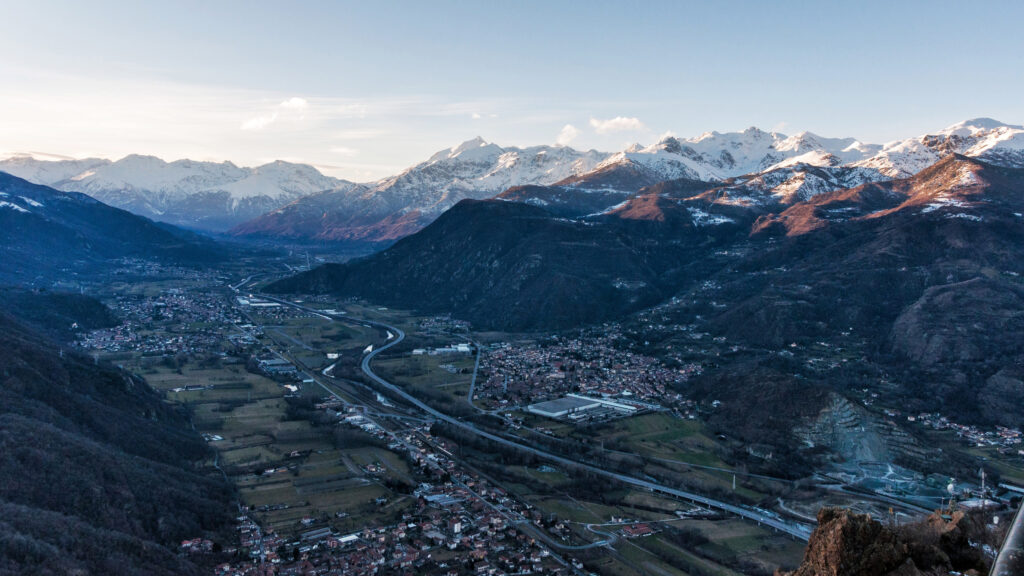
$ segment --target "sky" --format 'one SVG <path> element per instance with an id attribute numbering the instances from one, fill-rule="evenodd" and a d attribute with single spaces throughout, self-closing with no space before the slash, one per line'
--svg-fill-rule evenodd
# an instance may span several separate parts
<path id="1" fill-rule="evenodd" d="M 709 130 L 734 131 L 753 126 L 790 134 L 804 131 L 877 143 L 928 133 L 970 117 L 992 117 L 1011 124 L 1024 124 L 1024 2 L 890 2 L 644 1 L 513 1 L 211 2 L 3 1 L 0 41 L 0 156 L 21 152 L 116 159 L 132 153 L 257 165 L 277 159 L 313 164 L 329 175 L 362 182 L 384 177 L 476 136 L 503 146 L 557 145 L 614 152 L 634 142 L 650 144 L 669 134 L 688 138 Z"/>

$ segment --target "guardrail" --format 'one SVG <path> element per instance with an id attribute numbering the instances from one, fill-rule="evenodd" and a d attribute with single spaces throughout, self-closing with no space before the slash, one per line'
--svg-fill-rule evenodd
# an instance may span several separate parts
<path id="1" fill-rule="evenodd" d="M 999 551 L 990 571 L 990 576 L 1013 576 L 1024 575 L 1024 515 L 1021 511 L 1024 506 L 1024 502 L 1019 506 L 1006 537 Z"/>

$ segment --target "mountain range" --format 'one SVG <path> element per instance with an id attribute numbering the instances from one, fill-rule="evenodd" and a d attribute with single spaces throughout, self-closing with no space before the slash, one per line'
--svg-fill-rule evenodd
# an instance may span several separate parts
<path id="1" fill-rule="evenodd" d="M 423 228 L 460 200 L 490 198 L 516 187 L 549 187 L 515 191 L 514 199 L 543 206 L 554 195 L 569 212 L 606 210 L 648 186 L 680 178 L 718 183 L 721 197 L 737 203 L 794 203 L 826 192 L 913 175 L 952 152 L 1006 166 L 1024 166 L 1024 128 L 978 117 L 932 133 L 883 144 L 867 144 L 852 138 L 826 138 L 806 131 L 792 136 L 753 128 L 731 133 L 708 132 L 692 138 L 668 136 L 652 146 L 633 145 L 620 152 L 579 151 L 563 146 L 503 147 L 477 138 L 440 152 L 397 175 L 373 182 L 357 184 L 324 176 L 312 166 L 277 162 L 250 169 L 229 164 L 183 160 L 167 163 L 153 157 L 129 156 L 115 162 L 100 159 L 48 160 L 27 154 L 0 161 L 0 170 L 62 190 L 84 192 L 104 202 L 156 220 L 204 230 L 225 231 L 237 236 L 311 241 L 389 243 Z M 599 191 L 603 198 L 583 195 Z"/>
<path id="2" fill-rule="evenodd" d="M 270 285 L 266 290 L 284 294 L 330 294 L 426 312 L 449 312 L 485 330 L 549 331 L 614 320 L 629 328 L 642 351 L 673 351 L 674 361 L 715 361 L 715 369 L 680 391 L 699 400 L 722 403 L 707 419 L 712 428 L 748 444 L 766 445 L 787 463 L 799 462 L 815 445 L 842 454 L 847 448 L 809 431 L 818 419 L 843 418 L 865 378 L 877 381 L 884 401 L 911 412 L 939 411 L 959 421 L 1024 426 L 1014 407 L 1024 401 L 1024 314 L 1024 251 L 1024 170 L 952 153 L 912 176 L 783 200 L 769 191 L 746 197 L 713 182 L 679 179 L 646 187 L 610 208 L 594 213 L 574 212 L 550 199 L 548 206 L 509 200 L 538 187 L 520 187 L 488 201 L 463 200 L 424 229 L 375 254 L 342 264 L 328 264 Z M 921 467 L 922 453 L 885 423 L 864 424 L 884 456 Z M 832 365 L 824 348 L 841 350 L 845 360 Z"/>
<path id="3" fill-rule="evenodd" d="M 756 130 L 683 139 L 668 137 L 653 146 L 634 146 L 614 155 L 559 147 L 502 148 L 478 139 L 444 151 L 394 177 L 371 184 L 348 184 L 307 195 L 235 229 L 237 235 L 391 243 L 380 252 L 341 264 L 328 264 L 273 283 L 265 290 L 281 294 L 332 294 L 425 313 L 450 313 L 482 330 L 549 332 L 614 321 L 621 325 L 624 343 L 674 366 L 698 364 L 707 369 L 676 390 L 709 410 L 703 417 L 709 429 L 738 451 L 729 458 L 773 474 L 795 474 L 812 458 L 863 458 L 928 469 L 928 452 L 901 424 L 867 413 L 860 403 L 874 401 L 912 413 L 938 412 L 962 423 L 1024 427 L 1019 407 L 1024 401 L 1024 149 L 1022 128 L 979 118 L 927 135 L 879 146 L 802 134 L 790 137 Z M 221 243 L 105 204 L 86 194 L 61 191 L 0 173 L 0 279 L 24 284 L 46 272 L 60 276 L 95 268 L 109 272 L 110 259 L 139 258 L 175 263 L 213 261 L 224 254 Z M 72 179 L 113 163 L 69 162 L 65 164 L 22 164 L 38 177 Z M 10 509 L 33 538 L 43 539 L 46 530 L 31 522 L 34 493 L 25 493 L 26 509 Z M 43 320 L 78 302 L 49 302 Z M 162 543 L 165 536 L 142 533 L 132 536 Z M 62 445 L 56 432 L 49 446 Z"/>
<path id="4" fill-rule="evenodd" d="M 396 175 L 373 183 L 330 190 L 302 198 L 279 209 L 234 228 L 231 232 L 236 235 L 337 241 L 380 242 L 393 241 L 420 229 L 461 200 L 489 198 L 515 185 L 551 184 L 576 175 L 587 174 L 609 156 L 595 151 L 581 152 L 565 147 L 538 146 L 527 148 L 504 148 L 477 138 L 434 154 L 431 158 Z"/>
<path id="5" fill-rule="evenodd" d="M 227 252 L 223 246 L 205 237 L 160 223 L 105 204 L 83 193 L 63 192 L 0 172 L 0 272 L 0 282 L 30 282 L 41 276 L 49 280 L 70 280 L 75 274 L 92 273 L 109 273 L 110 260 L 125 258 L 151 259 L 173 264 L 214 263 L 225 257 Z"/>
<path id="6" fill-rule="evenodd" d="M 189 228 L 211 231 L 222 231 L 275 209 L 301 197 L 326 189 L 344 189 L 353 183 L 325 176 L 312 166 L 278 161 L 253 168 L 239 167 L 229 162 L 220 163 L 185 160 L 166 162 L 153 156 L 131 155 L 116 161 L 97 159 L 71 160 L 67 159 L 49 160 L 23 153 L 0 161 L 0 171 L 64 191 L 85 193 L 105 203 L 151 219 Z"/>

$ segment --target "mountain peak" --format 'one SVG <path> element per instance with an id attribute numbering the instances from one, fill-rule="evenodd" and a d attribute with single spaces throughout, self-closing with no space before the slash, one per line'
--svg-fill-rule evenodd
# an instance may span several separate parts
<path id="1" fill-rule="evenodd" d="M 153 155 L 136 154 L 130 154 L 120 159 L 120 162 L 157 162 L 165 164 L 167 163 L 163 160 Z"/>
<path id="2" fill-rule="evenodd" d="M 656 146 L 663 149 L 667 152 L 678 154 L 682 152 L 682 146 L 681 142 L 677 137 L 671 136 L 666 136 L 660 140 Z"/>
<path id="3" fill-rule="evenodd" d="M 489 143 L 479 136 L 458 145 L 448 149 L 442 150 L 434 154 L 426 163 L 431 164 L 457 158 L 461 160 L 474 162 L 486 160 L 491 155 L 498 156 L 505 150 L 494 143 Z"/>
<path id="4" fill-rule="evenodd" d="M 482 137 L 476 136 L 475 138 L 466 141 L 451 149 L 451 155 L 454 156 L 466 151 L 487 146 L 488 144 Z"/>
<path id="5" fill-rule="evenodd" d="M 1016 125 L 1010 125 L 988 117 L 978 117 L 960 122 L 947 127 L 938 133 L 942 135 L 971 136 L 981 132 L 995 130 L 1001 128 L 1024 129 L 1024 127 Z"/>

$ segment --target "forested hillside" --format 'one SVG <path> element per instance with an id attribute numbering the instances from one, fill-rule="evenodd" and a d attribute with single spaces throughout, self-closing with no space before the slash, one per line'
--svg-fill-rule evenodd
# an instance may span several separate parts
<path id="1" fill-rule="evenodd" d="M 210 454 L 201 437 L 189 427 L 186 417 L 163 402 L 144 382 L 108 366 L 94 364 L 92 359 L 60 352 L 58 346 L 6 314 L 0 313 L 0 574 L 194 574 L 200 570 L 175 552 L 182 539 L 225 531 L 231 520 L 232 487 L 198 465 Z"/>

